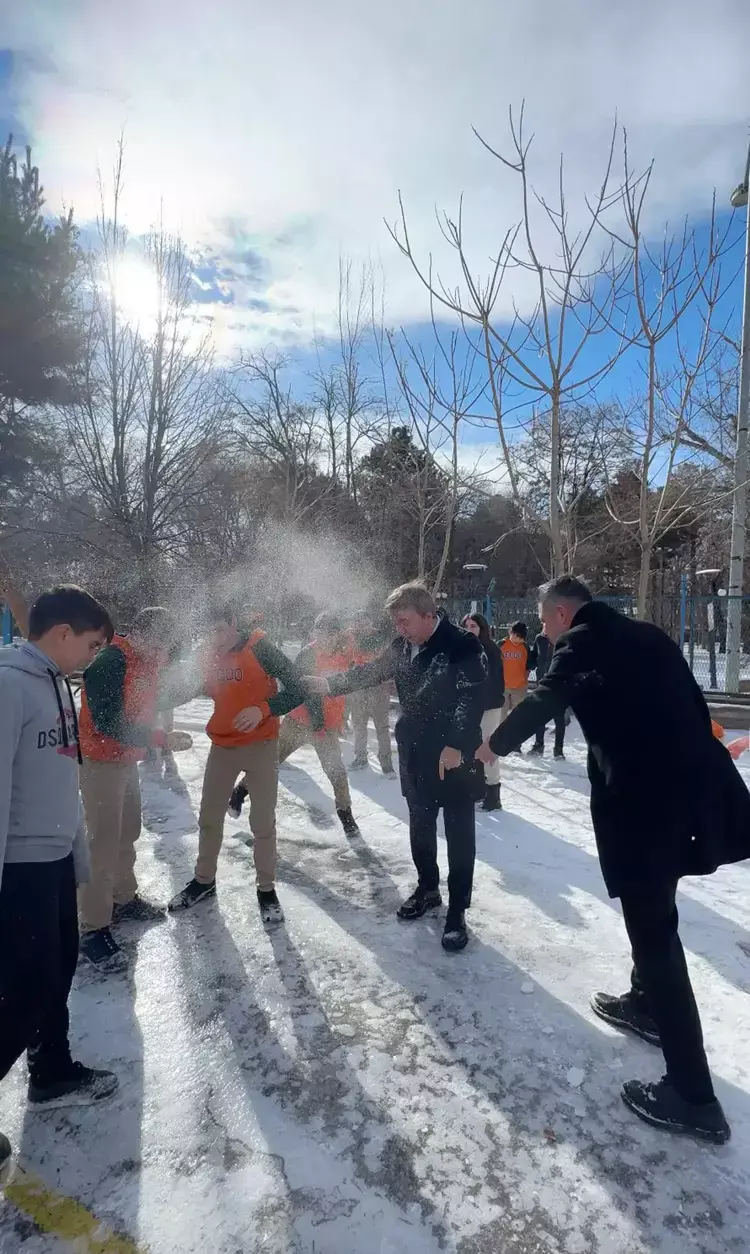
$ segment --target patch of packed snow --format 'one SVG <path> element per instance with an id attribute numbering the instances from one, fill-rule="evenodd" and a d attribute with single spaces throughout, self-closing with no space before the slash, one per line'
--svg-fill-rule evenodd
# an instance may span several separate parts
<path id="1" fill-rule="evenodd" d="M 458 956 L 441 951 L 439 917 L 400 925 L 394 909 L 413 884 L 404 804 L 397 787 L 374 768 L 350 777 L 362 838 L 347 841 L 336 819 L 331 792 L 311 749 L 302 750 L 281 770 L 279 892 L 287 923 L 265 930 L 257 911 L 247 820 L 227 820 L 217 899 L 148 929 L 122 929 L 134 962 L 132 979 L 79 973 L 71 1004 L 76 1053 L 87 1061 L 117 1068 L 122 1089 L 106 1107 L 42 1113 L 26 1108 L 21 1064 L 0 1087 L 0 1127 L 14 1140 L 21 1164 L 151 1254 L 439 1254 L 745 1254 L 750 1248 L 750 960 L 739 945 L 750 942 L 750 865 L 744 864 L 682 886 L 682 927 L 719 1094 L 733 1127 L 733 1141 L 720 1151 L 673 1139 L 636 1121 L 618 1098 L 623 1079 L 661 1075 L 661 1053 L 597 1021 L 587 1005 L 593 990 L 623 991 L 630 959 L 618 905 L 606 896 L 594 850 L 582 741 L 571 727 L 564 763 L 515 757 L 503 763 L 503 811 L 478 817 L 478 859 L 469 948 Z M 182 785 L 176 792 L 144 777 L 145 819 L 138 864 L 143 892 L 164 902 L 191 877 L 197 843 L 196 816 L 205 759 L 207 702 L 196 702 L 177 712 L 176 726 L 194 734 L 194 750 L 178 756 Z M 36 1230 L 8 1201 L 0 1204 L 1 1254 L 59 1254 L 74 1247 Z"/>

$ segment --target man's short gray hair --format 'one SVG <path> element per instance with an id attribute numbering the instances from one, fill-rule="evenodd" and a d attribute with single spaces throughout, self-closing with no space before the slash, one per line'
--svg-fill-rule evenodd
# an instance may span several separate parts
<path id="1" fill-rule="evenodd" d="M 587 584 L 582 580 L 572 575 L 563 575 L 540 586 L 538 593 L 539 603 L 566 601 L 583 604 L 593 601 L 593 596 Z"/>
<path id="2" fill-rule="evenodd" d="M 414 610 L 423 615 L 435 615 L 437 611 L 436 603 L 432 595 L 421 581 L 412 581 L 403 584 L 393 590 L 386 600 L 384 608 L 386 612 L 393 614 L 402 610 Z"/>

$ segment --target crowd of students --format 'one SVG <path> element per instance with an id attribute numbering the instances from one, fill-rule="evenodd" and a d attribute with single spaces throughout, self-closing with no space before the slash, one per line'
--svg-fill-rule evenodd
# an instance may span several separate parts
<path id="1" fill-rule="evenodd" d="M 498 758 L 534 737 L 533 753 L 543 753 L 544 727 L 555 722 L 555 756 L 562 757 L 567 710 L 572 707 L 588 740 L 593 819 L 604 874 L 612 895 L 621 897 L 636 964 L 631 992 L 620 998 L 597 994 L 592 1006 L 601 1017 L 662 1044 L 667 1062 L 666 1089 L 641 1085 L 622 1094 L 641 1118 L 714 1141 L 725 1140 L 729 1129 L 711 1088 L 695 1005 L 678 939 L 674 895 L 678 878 L 697 861 L 703 871 L 750 854 L 750 797 L 722 748 L 731 777 L 708 750 L 703 730 L 714 745 L 704 699 L 665 636 L 624 640 L 627 670 L 644 647 L 665 651 L 658 679 L 671 682 L 665 716 L 676 738 L 668 751 L 676 779 L 687 784 L 673 745 L 706 777 L 700 806 L 678 806 L 682 830 L 657 798 L 655 823 L 633 806 L 633 794 L 652 804 L 651 785 L 612 729 L 612 694 L 628 714 L 634 694 L 610 668 L 622 649 L 602 650 L 599 639 L 620 631 L 625 620 L 591 598 L 585 586 L 572 579 L 551 585 L 540 601 L 543 630 L 529 647 L 525 623 L 516 623 L 498 646 L 483 615 L 472 612 L 459 628 L 439 613 L 427 589 L 416 583 L 395 590 L 385 605 L 393 636 L 362 612 L 348 628 L 330 611 L 317 616 L 312 640 L 293 661 L 232 605 L 212 608 L 201 645 L 186 652 L 171 614 L 158 606 L 141 611 L 127 635 L 116 634 L 106 609 L 80 588 L 62 586 L 40 596 L 28 612 L 27 640 L 0 652 L 0 1079 L 26 1050 L 30 1101 L 47 1106 L 102 1099 L 118 1086 L 115 1075 L 72 1061 L 68 1041 L 68 997 L 79 951 L 89 963 L 105 976 L 128 967 L 115 927 L 125 920 L 154 921 L 165 911 L 139 893 L 135 850 L 141 827 L 139 765 L 151 753 L 189 748 L 190 736 L 158 727 L 158 715 L 202 693 L 214 702 L 206 730 L 210 743 L 200 803 L 197 858 L 192 878 L 166 907 L 175 913 L 214 897 L 226 812 L 237 817 L 248 800 L 259 910 L 266 925 L 284 920 L 276 887 L 278 766 L 302 745 L 312 744 L 331 786 L 344 834 L 359 836 L 340 740 L 349 696 L 356 749 L 352 769 L 366 769 L 368 721 L 375 723 L 381 772 L 394 778 L 389 712 L 393 684 L 401 708 L 396 730 L 401 788 L 406 799 L 417 887 L 397 911 L 400 920 L 415 920 L 442 904 L 437 853 L 437 818 L 442 809 L 448 856 L 448 906 L 442 938 L 443 948 L 456 953 L 469 942 L 465 914 L 471 903 L 475 855 L 475 807 L 501 809 Z M 711 837 L 705 801 L 722 792 L 721 838 Z M 639 823 L 662 854 L 661 862 L 632 835 Z M 69 676 L 83 670 L 80 713 L 76 708 Z M 634 869 L 640 855 L 650 867 L 645 909 L 642 868 Z M 625 632 L 658 632 L 646 624 L 626 624 Z M 691 831 L 690 857 L 681 855 L 686 832 Z M 529 675 L 535 669 L 539 684 L 529 693 Z M 0 1159 L 11 1151 L 3 1138 Z"/>

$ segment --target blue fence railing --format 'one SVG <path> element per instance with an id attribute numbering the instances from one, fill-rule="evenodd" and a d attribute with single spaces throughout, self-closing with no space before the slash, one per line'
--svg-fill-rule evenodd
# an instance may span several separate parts
<path id="1" fill-rule="evenodd" d="M 653 599 L 650 608 L 650 619 L 680 645 L 698 683 L 706 690 L 725 691 L 725 653 L 726 621 L 729 598 L 715 594 L 689 594 L 684 590 L 678 595 L 666 595 Z M 514 621 L 524 621 L 532 638 L 541 628 L 536 599 L 532 597 L 494 597 L 486 594 L 475 598 L 461 597 L 447 599 L 444 603 L 451 618 L 458 621 L 473 609 L 482 612 L 498 634 L 505 633 Z M 750 596 L 741 597 L 741 638 L 743 649 L 741 668 L 741 689 L 750 692 Z M 636 597 L 622 595 L 601 598 L 626 615 L 636 616 Z"/>

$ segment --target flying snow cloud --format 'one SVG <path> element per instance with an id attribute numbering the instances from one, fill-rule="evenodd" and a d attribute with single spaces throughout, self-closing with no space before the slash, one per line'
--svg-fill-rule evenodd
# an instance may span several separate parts
<path id="1" fill-rule="evenodd" d="M 93 219 L 97 210 L 96 167 L 108 174 L 122 130 L 126 145 L 124 213 L 133 232 L 145 231 L 161 211 L 166 225 L 181 231 L 202 260 L 201 300 L 227 342 L 268 340 L 304 342 L 334 314 L 339 255 L 376 260 L 386 269 L 389 321 L 407 324 L 425 319 L 426 296 L 388 236 L 383 219 L 395 220 L 401 188 L 415 245 L 425 257 L 431 249 L 452 282 L 457 278 L 434 218 L 435 205 L 454 212 L 462 192 L 472 259 L 484 269 L 519 211 L 513 177 L 485 152 L 470 131 L 473 125 L 497 148 L 507 141 L 507 108 L 526 99 L 529 127 L 535 131 L 534 176 L 542 191 L 555 190 L 560 154 L 564 150 L 572 213 L 598 185 L 615 112 L 628 127 L 636 163 L 657 157 L 653 210 L 659 216 L 706 212 L 715 186 L 721 200 L 742 175 L 747 134 L 747 49 L 750 44 L 750 8 L 745 0 L 633 0 L 629 3 L 471 0 L 382 0 L 377 6 L 341 0 L 214 0 L 132 0 L 125 6 L 90 0 L 29 0 L 0 16 L 0 42 L 17 53 L 13 94 L 20 123 L 42 169 L 50 205 L 73 203 L 79 223 Z M 521 275 L 505 297 L 524 300 Z"/>

